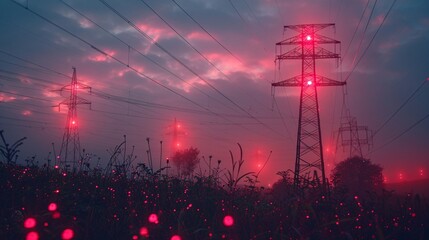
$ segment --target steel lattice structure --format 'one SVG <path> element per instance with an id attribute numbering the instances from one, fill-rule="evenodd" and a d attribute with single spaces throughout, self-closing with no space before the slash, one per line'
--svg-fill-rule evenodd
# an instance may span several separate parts
<path id="1" fill-rule="evenodd" d="M 69 91 L 70 93 L 69 98 L 65 99 L 57 105 L 59 108 L 63 105 L 68 105 L 68 113 L 63 136 L 62 141 L 60 152 L 56 159 L 56 166 L 58 166 L 65 170 L 69 170 L 70 166 L 76 172 L 78 163 L 80 168 L 82 167 L 83 159 L 80 145 L 79 134 L 79 122 L 77 116 L 77 105 L 82 104 L 92 104 L 88 100 L 78 97 L 78 90 L 83 89 L 92 89 L 88 86 L 77 82 L 76 69 L 77 68 L 73 68 L 73 73 L 71 83 L 61 88 L 59 91 Z"/>
<path id="2" fill-rule="evenodd" d="M 358 125 L 356 118 L 351 116 L 349 110 L 346 110 L 346 116 L 343 117 L 338 133 L 339 137 L 338 138 L 338 142 L 341 138 L 341 144 L 344 151 L 349 146 L 349 157 L 360 156 L 358 157 L 363 157 L 362 146 L 368 146 L 368 150 L 372 145 L 372 137 L 373 135 L 371 130 L 366 126 Z"/>
<path id="3" fill-rule="evenodd" d="M 341 42 L 318 34 L 319 31 L 328 27 L 334 27 L 334 24 L 307 24 L 303 25 L 293 25 L 285 26 L 284 30 L 293 30 L 299 34 L 276 43 L 276 47 L 280 47 L 280 54 L 276 56 L 276 62 L 280 63 L 285 60 L 301 60 L 301 74 L 297 76 L 278 82 L 272 84 L 273 87 L 301 87 L 300 97 L 299 116 L 296 151 L 296 158 L 294 176 L 294 186 L 299 189 L 318 186 L 322 187 L 322 191 L 326 191 L 327 183 L 325 175 L 322 143 L 317 88 L 323 86 L 340 86 L 346 83 L 330 79 L 316 74 L 316 59 L 324 59 L 341 58 L 338 54 L 320 46 L 324 44 L 333 44 L 335 46 Z M 285 45 L 294 47 L 283 53 L 282 50 Z"/>

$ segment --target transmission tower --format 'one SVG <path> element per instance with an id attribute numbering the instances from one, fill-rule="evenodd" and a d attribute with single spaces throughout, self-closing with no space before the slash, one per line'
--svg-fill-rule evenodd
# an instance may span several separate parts
<path id="1" fill-rule="evenodd" d="M 183 126 L 178 122 L 177 121 L 175 117 L 174 120 L 174 124 L 168 128 L 172 129 L 168 132 L 167 131 L 167 135 L 172 135 L 171 150 L 169 151 L 171 151 L 170 155 L 172 156 L 179 150 L 183 147 L 183 143 L 179 141 L 180 137 L 178 136 L 182 136 L 187 134 L 186 133 L 183 129 Z"/>
<path id="2" fill-rule="evenodd" d="M 272 83 L 272 87 L 300 87 L 300 96 L 299 117 L 297 137 L 295 169 L 294 174 L 294 185 L 296 189 L 314 188 L 321 187 L 322 192 L 326 191 L 327 183 L 325 174 L 322 143 L 317 88 L 323 86 L 339 86 L 346 83 L 330 79 L 316 74 L 316 59 L 323 59 L 340 58 L 339 54 L 321 47 L 324 44 L 332 44 L 335 48 L 339 41 L 318 34 L 319 31 L 328 27 L 334 27 L 334 24 L 307 24 L 303 25 L 291 25 L 283 27 L 285 31 L 288 29 L 299 33 L 276 44 L 276 48 L 280 48 L 280 54 L 276 56 L 276 61 L 280 65 L 283 60 L 301 60 L 301 74 L 279 82 Z M 283 51 L 283 46 L 295 46 L 284 52 Z"/>
<path id="3" fill-rule="evenodd" d="M 341 143 L 343 150 L 349 149 L 349 157 L 360 156 L 358 157 L 363 157 L 362 147 L 367 145 L 368 149 L 372 146 L 372 131 L 366 126 L 359 126 L 355 117 L 352 117 L 349 110 L 347 109 L 345 114 L 342 118 L 340 127 L 338 133 L 338 142 L 341 138 Z"/>
<path id="4" fill-rule="evenodd" d="M 72 79 L 70 85 L 67 85 L 58 90 L 59 92 L 69 91 L 70 93 L 69 97 L 60 102 L 57 106 L 60 110 L 61 105 L 68 105 L 68 113 L 61 145 L 60 152 L 56 160 L 56 166 L 59 166 L 61 169 L 68 170 L 71 168 L 76 171 L 78 163 L 80 169 L 82 167 L 83 159 L 81 150 L 80 146 L 79 133 L 79 122 L 77 116 L 77 105 L 82 104 L 92 104 L 88 100 L 81 98 L 77 96 L 80 89 L 92 89 L 88 86 L 80 83 L 78 83 L 76 75 L 76 68 L 73 67 L 73 74 Z"/>

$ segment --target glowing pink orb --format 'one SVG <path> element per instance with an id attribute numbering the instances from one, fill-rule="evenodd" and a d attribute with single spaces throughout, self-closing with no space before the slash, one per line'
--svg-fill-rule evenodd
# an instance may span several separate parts
<path id="1" fill-rule="evenodd" d="M 153 213 L 154 214 L 150 214 L 148 218 L 149 222 L 152 223 L 158 224 L 159 220 L 158 222 L 158 217 L 157 215 Z"/>
<path id="2" fill-rule="evenodd" d="M 39 235 L 38 232 L 31 231 L 33 232 L 29 232 L 26 236 L 26 240 L 37 240 L 39 239 Z"/>
<path id="3" fill-rule="evenodd" d="M 71 229 L 66 229 L 62 232 L 62 236 L 61 234 L 63 240 L 68 240 L 73 238 L 74 236 L 74 231 Z"/>
<path id="4" fill-rule="evenodd" d="M 52 218 L 57 219 L 61 217 L 61 214 L 59 212 L 55 212 L 52 214 Z"/>
<path id="5" fill-rule="evenodd" d="M 27 218 L 24 222 L 24 227 L 27 228 L 33 228 L 35 227 L 37 222 L 36 221 L 34 218 Z"/>
<path id="6" fill-rule="evenodd" d="M 141 236 L 148 237 L 149 236 L 149 232 L 148 228 L 144 227 L 142 227 L 141 229 L 140 227 L 140 232 L 139 232 Z"/>
<path id="7" fill-rule="evenodd" d="M 52 212 L 52 211 L 56 211 L 57 209 L 57 204 L 55 203 L 50 203 L 48 206 L 48 210 Z"/>
<path id="8" fill-rule="evenodd" d="M 173 235 L 170 240 L 181 240 L 181 237 L 178 235 Z"/>
<path id="9" fill-rule="evenodd" d="M 309 86 L 313 84 L 313 83 L 310 79 L 308 82 L 307 80 L 307 85 L 309 85 Z"/>
<path id="10" fill-rule="evenodd" d="M 223 220 L 223 224 L 228 227 L 232 226 L 234 224 L 234 220 L 232 216 L 228 215 L 226 216 L 225 216 Z"/>
<path id="11" fill-rule="evenodd" d="M 309 34 L 308 36 L 307 34 L 306 39 L 308 41 L 312 40 L 312 38 Z"/>

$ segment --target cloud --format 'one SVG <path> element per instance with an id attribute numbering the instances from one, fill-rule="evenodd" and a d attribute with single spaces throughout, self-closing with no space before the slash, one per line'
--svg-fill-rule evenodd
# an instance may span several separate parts
<path id="1" fill-rule="evenodd" d="M 16 100 L 18 99 L 15 96 L 1 92 L 0 93 L 0 102 L 12 102 Z"/>

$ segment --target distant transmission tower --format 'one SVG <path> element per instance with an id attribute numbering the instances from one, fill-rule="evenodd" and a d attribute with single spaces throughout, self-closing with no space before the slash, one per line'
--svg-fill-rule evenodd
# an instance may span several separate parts
<path id="1" fill-rule="evenodd" d="M 175 117 L 174 122 L 174 124 L 169 126 L 169 129 L 171 129 L 168 133 L 167 131 L 167 135 L 172 135 L 171 150 L 170 155 L 172 156 L 179 150 L 183 147 L 183 143 L 180 141 L 178 140 L 180 139 L 179 135 L 181 136 L 186 135 L 186 133 L 183 129 L 183 126 L 178 122 L 177 121 Z"/>
<path id="2" fill-rule="evenodd" d="M 76 75 L 76 68 L 73 67 L 73 74 L 72 79 L 70 85 L 67 85 L 58 90 L 62 92 L 65 91 L 71 92 L 69 98 L 65 99 L 57 105 L 60 110 L 61 105 L 68 105 L 68 112 L 67 119 L 62 140 L 62 143 L 59 155 L 57 156 L 56 163 L 56 167 L 58 164 L 61 169 L 68 170 L 71 168 L 75 171 L 77 170 L 77 166 L 79 163 L 79 168 L 81 168 L 83 159 L 81 150 L 80 146 L 79 133 L 78 126 L 79 128 L 79 122 L 77 116 L 77 105 L 82 104 L 92 104 L 88 100 L 81 98 L 77 96 L 78 90 L 83 89 L 92 89 L 88 86 L 80 83 L 78 83 Z"/>
<path id="3" fill-rule="evenodd" d="M 341 124 L 338 134 L 338 142 L 341 138 L 341 143 L 343 150 L 349 149 L 349 157 L 360 156 L 358 157 L 363 157 L 362 147 L 367 145 L 368 149 L 372 146 L 372 131 L 366 126 L 359 126 L 355 117 L 351 117 L 349 109 L 346 110 L 346 115 L 342 117 Z"/>
<path id="4" fill-rule="evenodd" d="M 301 87 L 296 153 L 296 158 L 294 176 L 294 185 L 296 189 L 314 188 L 321 187 L 322 192 L 326 192 L 327 188 L 327 183 L 325 174 L 322 143 L 319 110 L 319 106 L 317 94 L 317 87 L 322 86 L 339 86 L 346 83 L 333 80 L 316 74 L 316 59 L 321 59 L 340 58 L 339 54 L 330 51 L 319 46 L 323 44 L 333 44 L 335 48 L 341 42 L 336 40 L 317 34 L 318 31 L 328 27 L 334 27 L 334 24 L 307 24 L 303 25 L 293 25 L 285 26 L 284 30 L 291 29 L 299 34 L 289 38 L 275 44 L 280 48 L 280 54 L 276 56 L 276 62 L 279 61 L 279 67 L 283 60 L 301 60 L 302 64 L 300 75 L 278 82 L 271 84 L 275 87 Z M 283 52 L 282 46 L 296 46 L 287 51 Z"/>

